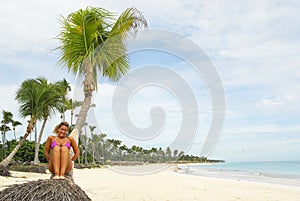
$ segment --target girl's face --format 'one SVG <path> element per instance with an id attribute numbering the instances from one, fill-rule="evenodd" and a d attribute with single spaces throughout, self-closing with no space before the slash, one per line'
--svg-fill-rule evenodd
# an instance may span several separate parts
<path id="1" fill-rule="evenodd" d="M 68 127 L 64 125 L 62 125 L 58 130 L 58 136 L 62 138 L 64 138 L 66 136 L 68 129 Z"/>

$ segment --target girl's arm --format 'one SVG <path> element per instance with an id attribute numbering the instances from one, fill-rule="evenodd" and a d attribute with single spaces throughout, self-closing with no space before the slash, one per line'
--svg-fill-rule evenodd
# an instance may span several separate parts
<path id="1" fill-rule="evenodd" d="M 71 143 L 72 149 L 73 147 L 74 155 L 71 159 L 73 161 L 75 161 L 79 155 L 79 149 L 77 144 L 74 138 L 73 137 L 69 137 L 69 139 Z"/>
<path id="2" fill-rule="evenodd" d="M 50 148 L 52 140 L 52 136 L 49 136 L 46 141 L 45 148 L 44 153 L 45 151 L 45 156 L 48 161 L 50 160 L 50 154 L 49 156 L 50 150 Z"/>

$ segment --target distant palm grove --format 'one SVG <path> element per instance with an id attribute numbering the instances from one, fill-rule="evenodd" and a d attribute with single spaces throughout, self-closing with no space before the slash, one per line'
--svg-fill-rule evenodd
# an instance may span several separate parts
<path id="1" fill-rule="evenodd" d="M 106 139 L 106 134 L 93 134 L 92 138 L 87 138 L 83 135 L 80 139 L 80 144 L 81 153 L 80 157 L 76 160 L 76 164 L 89 165 L 96 164 L 105 165 L 103 164 L 114 165 L 123 165 L 150 163 L 187 162 L 212 162 L 206 158 L 189 155 L 184 155 L 184 153 L 177 150 L 173 150 L 173 151 L 169 148 L 164 149 L 158 148 L 145 149 L 141 147 L 134 145 L 130 148 L 123 144 L 121 144 L 121 141 L 112 139 Z M 16 154 L 15 154 L 13 162 L 33 162 L 35 154 L 34 152 L 35 146 L 35 142 L 33 141 L 26 140 Z M 5 146 L 6 152 L 11 152 L 18 143 L 14 138 L 13 140 L 7 141 Z M 44 148 L 44 144 L 41 144 L 38 154 L 39 161 L 42 163 L 47 163 L 46 159 L 43 152 Z M 5 155 L 4 154 L 3 143 L 0 146 L 0 159 L 3 159 Z"/>
<path id="2" fill-rule="evenodd" d="M 24 126 L 13 118 L 14 115 L 8 111 L 2 110 L 1 130 L 2 138 L 0 146 L 0 160 L 3 161 L 19 146 L 18 150 L 14 154 L 10 162 L 16 161 L 21 162 L 32 162 L 36 165 L 47 162 L 44 156 L 44 145 L 41 141 L 47 120 L 52 117 L 55 113 L 60 113 L 60 118 L 58 121 L 69 121 L 71 124 L 70 132 L 72 131 L 74 118 L 78 115 L 74 114 L 74 109 L 80 106 L 81 102 L 68 98 L 68 93 L 71 89 L 70 85 L 65 79 L 51 84 L 46 78 L 38 77 L 40 78 L 25 80 L 17 91 L 16 95 L 16 99 L 21 105 L 19 109 L 23 117 L 27 117 L 28 107 L 31 108 L 29 113 L 34 111 L 34 117 L 38 123 L 41 122 L 41 128 L 38 132 L 37 127 L 31 129 L 29 120 L 24 136 L 20 139 L 16 138 L 16 129 L 22 129 L 20 127 Z M 96 128 L 94 125 L 90 125 L 86 122 L 79 136 L 79 146 L 81 154 L 75 163 L 80 164 L 116 164 L 124 162 L 147 163 L 157 163 L 181 161 L 192 162 L 211 162 L 207 158 L 189 155 L 185 155 L 183 151 L 179 150 L 171 150 L 170 148 L 154 147 L 148 149 L 135 145 L 128 147 L 119 140 L 109 138 L 107 134 L 94 132 Z M 26 139 L 30 133 L 34 134 L 34 139 L 28 140 Z M 69 119 L 66 119 L 66 113 L 69 113 Z M 11 136 L 9 141 L 6 139 L 7 135 Z M 52 103 L 48 103 L 51 96 Z"/>

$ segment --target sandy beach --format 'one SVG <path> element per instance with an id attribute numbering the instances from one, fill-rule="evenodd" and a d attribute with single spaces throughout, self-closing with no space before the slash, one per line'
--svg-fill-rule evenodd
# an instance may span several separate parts
<path id="1" fill-rule="evenodd" d="M 269 201 L 300 201 L 300 187 L 247 181 L 240 181 L 232 179 L 216 178 L 205 177 L 178 173 L 176 166 L 170 166 L 165 168 L 145 174 L 132 174 L 132 170 L 137 169 L 134 167 L 130 169 L 127 167 L 123 169 L 109 168 L 87 169 L 74 169 L 74 177 L 75 183 L 83 189 L 91 199 L 95 201 L 101 200 L 148 201 L 189 201 L 193 200 L 214 201 Z M 12 172 L 13 177 L 0 177 L 0 191 L 12 184 L 27 182 L 32 180 L 45 179 L 49 178 L 51 174 L 44 174 L 17 172 Z"/>

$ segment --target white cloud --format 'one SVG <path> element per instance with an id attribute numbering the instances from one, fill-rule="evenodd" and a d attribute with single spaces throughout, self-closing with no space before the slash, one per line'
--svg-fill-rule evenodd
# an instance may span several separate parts
<path id="1" fill-rule="evenodd" d="M 231 135 L 241 135 L 254 136 L 255 138 L 256 134 L 264 134 L 268 133 L 272 134 L 281 133 L 296 133 L 300 131 L 300 126 L 283 126 L 272 124 L 264 124 L 260 125 L 254 125 L 246 127 L 246 126 L 241 127 L 237 127 L 230 129 L 229 129 L 225 131 Z"/>
<path id="2" fill-rule="evenodd" d="M 261 101 L 263 105 L 268 106 L 273 106 L 284 105 L 285 103 L 270 99 L 265 99 Z"/>

